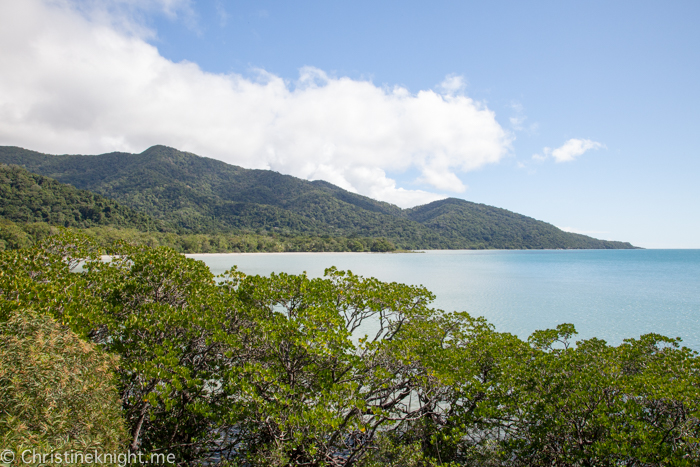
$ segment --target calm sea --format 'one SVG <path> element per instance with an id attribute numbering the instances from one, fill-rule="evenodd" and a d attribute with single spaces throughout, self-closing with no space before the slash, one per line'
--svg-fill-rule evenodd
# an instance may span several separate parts
<path id="1" fill-rule="evenodd" d="M 700 351 L 700 250 L 585 250 L 563 251 L 469 251 L 459 250 L 401 254 L 346 253 L 300 253 L 188 255 L 205 262 L 216 275 L 236 265 L 247 274 L 267 275 L 271 272 L 301 273 L 305 270 L 310 277 L 321 277 L 325 268 L 332 266 L 365 276 L 374 276 L 381 280 L 424 285 L 437 296 L 433 306 L 440 309 L 466 311 L 473 315 L 484 316 L 500 331 L 510 332 L 524 338 L 537 329 L 553 328 L 560 323 L 574 323 L 580 338 L 598 337 L 617 345 L 625 338 L 653 332 L 683 339 L 684 345 Z"/>

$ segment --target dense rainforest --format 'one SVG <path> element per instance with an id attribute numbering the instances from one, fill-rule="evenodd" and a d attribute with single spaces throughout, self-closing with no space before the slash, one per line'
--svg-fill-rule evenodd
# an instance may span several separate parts
<path id="1" fill-rule="evenodd" d="M 606 241 L 563 231 L 550 224 L 502 209 L 452 198 L 409 209 L 404 209 L 349 192 L 324 181 L 308 181 L 266 170 L 250 170 L 163 146 L 154 146 L 140 154 L 112 153 L 94 156 L 69 155 L 57 156 L 43 154 L 16 147 L 0 147 L 0 163 L 21 166 L 29 171 L 104 197 L 147 217 L 108 225 L 142 231 L 217 237 L 198 242 L 207 251 L 234 251 L 246 242 L 222 240 L 222 236 L 256 236 L 262 245 L 273 245 L 269 251 L 300 251 L 311 247 L 313 251 L 369 251 L 376 242 L 376 249 L 475 249 L 634 248 L 629 243 Z M 43 215 L 42 220 L 65 226 L 105 226 L 106 222 L 90 216 L 61 224 L 58 216 Z M 168 241 L 166 236 L 155 234 L 149 244 L 181 248 L 185 242 Z M 13 222 L 31 222 L 14 217 L 4 217 Z M 21 199 L 31 200 L 25 193 Z"/>
<path id="2" fill-rule="evenodd" d="M 19 458 L 25 452 L 50 453 L 54 466 L 85 452 L 99 454 L 105 465 L 126 465 L 123 455 L 143 456 L 154 465 L 434 467 L 477 466 L 700 466 L 700 357 L 674 339 L 650 333 L 612 347 L 598 338 L 575 341 L 576 330 L 570 323 L 534 333 L 526 340 L 498 331 L 482 318 L 430 308 L 434 296 L 423 287 L 383 282 L 330 268 L 322 279 L 298 275 L 246 276 L 235 269 L 215 278 L 206 265 L 169 249 L 115 244 L 105 251 L 86 236 L 64 231 L 27 247 L 0 252 L 0 446 Z"/>
<path id="3" fill-rule="evenodd" d="M 229 231 L 206 234 L 196 234 L 122 205 L 116 202 L 86 190 L 80 190 L 70 185 L 62 184 L 50 178 L 31 173 L 19 166 L 0 165 L 0 250 L 25 247 L 59 232 L 58 227 L 80 230 L 106 247 L 120 241 L 135 244 L 154 246 L 167 246 L 186 253 L 331 251 L 378 252 L 395 251 L 396 247 L 384 238 L 314 236 L 283 234 L 273 231 Z"/>

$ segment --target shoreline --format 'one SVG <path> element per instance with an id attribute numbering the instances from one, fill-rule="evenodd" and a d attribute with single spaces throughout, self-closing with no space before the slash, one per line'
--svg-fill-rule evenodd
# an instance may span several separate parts
<path id="1" fill-rule="evenodd" d="M 247 256 L 260 255 L 289 255 L 312 254 L 316 254 L 320 255 L 327 254 L 356 255 L 364 254 L 373 255 L 415 253 L 424 253 L 427 251 L 459 251 L 457 250 L 417 250 L 413 251 L 409 250 L 408 251 L 382 252 L 331 252 L 333 251 L 327 252 L 236 252 L 214 253 L 182 253 L 186 256 L 206 256 L 229 255 Z"/>
<path id="2" fill-rule="evenodd" d="M 311 251 L 301 252 L 233 252 L 211 253 L 181 253 L 187 256 L 209 256 L 232 255 L 244 256 L 267 255 L 326 255 L 330 254 L 339 255 L 376 255 L 401 254 L 450 253 L 482 253 L 509 252 L 557 252 L 610 251 L 671 251 L 675 250 L 682 251 L 696 251 L 700 249 L 666 248 L 635 248 L 633 249 L 437 249 L 415 250 L 409 250 L 382 252 L 350 252 L 346 251 L 340 252 L 329 251 L 325 252 L 315 252 Z"/>

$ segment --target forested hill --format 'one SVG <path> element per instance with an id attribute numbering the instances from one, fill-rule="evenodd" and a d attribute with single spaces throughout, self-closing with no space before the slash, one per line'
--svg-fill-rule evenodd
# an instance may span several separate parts
<path id="1" fill-rule="evenodd" d="M 355 194 L 323 181 L 308 181 L 266 170 L 250 170 L 163 146 L 154 146 L 140 154 L 114 153 L 93 156 L 79 155 L 48 155 L 15 147 L 0 147 L 0 163 L 22 165 L 28 170 L 101 195 L 189 232 L 213 233 L 235 230 L 265 231 L 302 235 L 387 238 L 400 248 L 410 249 L 465 248 L 533 249 L 550 248 L 634 248 L 628 243 L 604 241 L 581 235 L 566 233 L 550 224 L 502 209 L 457 199 L 448 199 L 405 210 L 393 205 Z"/>
<path id="2" fill-rule="evenodd" d="M 29 172 L 21 167 L 0 164 L 0 218 L 19 223 L 32 223 L 41 222 L 68 227 L 83 228 L 106 226 L 165 232 L 175 230 L 162 221 L 156 220 L 143 213 L 121 205 L 117 202 L 86 190 L 81 190 L 69 185 L 60 183 L 50 178 Z"/>

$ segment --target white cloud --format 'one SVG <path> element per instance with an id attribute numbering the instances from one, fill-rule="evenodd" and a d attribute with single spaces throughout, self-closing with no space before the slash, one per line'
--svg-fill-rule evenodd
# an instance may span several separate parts
<path id="1" fill-rule="evenodd" d="M 526 119 L 526 117 L 521 116 L 517 116 L 515 117 L 510 117 L 509 120 L 514 130 L 518 131 L 522 131 L 523 129 L 523 125 Z"/>
<path id="2" fill-rule="evenodd" d="M 466 89 L 467 84 L 463 77 L 459 75 L 449 74 L 438 86 L 438 90 L 447 95 L 452 95 L 456 94 L 461 93 Z"/>
<path id="3" fill-rule="evenodd" d="M 318 68 L 301 68 L 299 79 L 293 83 L 261 70 L 254 79 L 235 74 L 211 74 L 188 62 L 174 63 L 162 57 L 135 27 L 115 27 L 114 22 L 80 12 L 72 2 L 27 0 L 0 3 L 0 58 L 4 66 L 0 78 L 0 145 L 15 145 L 50 153 L 95 153 L 115 151 L 140 152 L 153 144 L 163 144 L 246 167 L 270 169 L 308 179 L 323 179 L 353 191 L 404 206 L 419 204 L 443 197 L 426 191 L 402 189 L 385 172 L 401 172 L 415 167 L 420 173 L 418 181 L 442 191 L 459 193 L 466 189 L 458 174 L 500 161 L 510 148 L 512 136 L 497 123 L 493 111 L 463 94 L 463 78 L 448 75 L 439 92 L 424 90 L 414 94 L 401 87 L 389 89 L 344 77 L 330 77 Z M 188 14 L 188 0 L 151 0 L 147 5 L 174 14 Z M 136 0 L 112 0 L 111 4 L 132 8 Z"/>
<path id="4" fill-rule="evenodd" d="M 551 151 L 552 156 L 556 162 L 561 162 L 572 161 L 577 157 L 592 149 L 599 149 L 605 146 L 601 143 L 592 141 L 593 140 L 570 139 L 562 146 Z"/>
<path id="5" fill-rule="evenodd" d="M 215 4 L 215 8 L 217 16 L 219 19 L 219 23 L 222 28 L 226 26 L 228 21 L 229 16 L 221 0 L 217 0 Z"/>
<path id="6" fill-rule="evenodd" d="M 509 119 L 511 127 L 514 132 L 524 132 L 529 135 L 537 134 L 539 124 L 536 122 L 525 124 L 528 119 L 524 112 L 524 107 L 520 102 L 514 101 L 509 105 L 514 114 Z"/>
<path id="7" fill-rule="evenodd" d="M 539 161 L 543 161 L 550 157 L 554 158 L 557 163 L 573 161 L 577 157 L 583 154 L 587 151 L 593 149 L 595 150 L 606 147 L 604 144 L 587 139 L 574 139 L 576 138 L 567 140 L 561 147 L 554 149 L 547 147 L 543 148 L 543 155 L 537 154 L 533 155 L 533 159 Z"/>
<path id="8" fill-rule="evenodd" d="M 44 0 L 45 5 L 65 10 L 72 10 L 84 16 L 94 23 L 101 23 L 126 33 L 145 38 L 155 38 L 155 32 L 144 25 L 146 21 L 144 15 L 150 13 L 161 13 L 171 20 L 180 20 L 191 30 L 198 31 L 197 17 L 192 6 L 192 0 Z M 29 0 L 33 2 L 38 0 Z"/>

